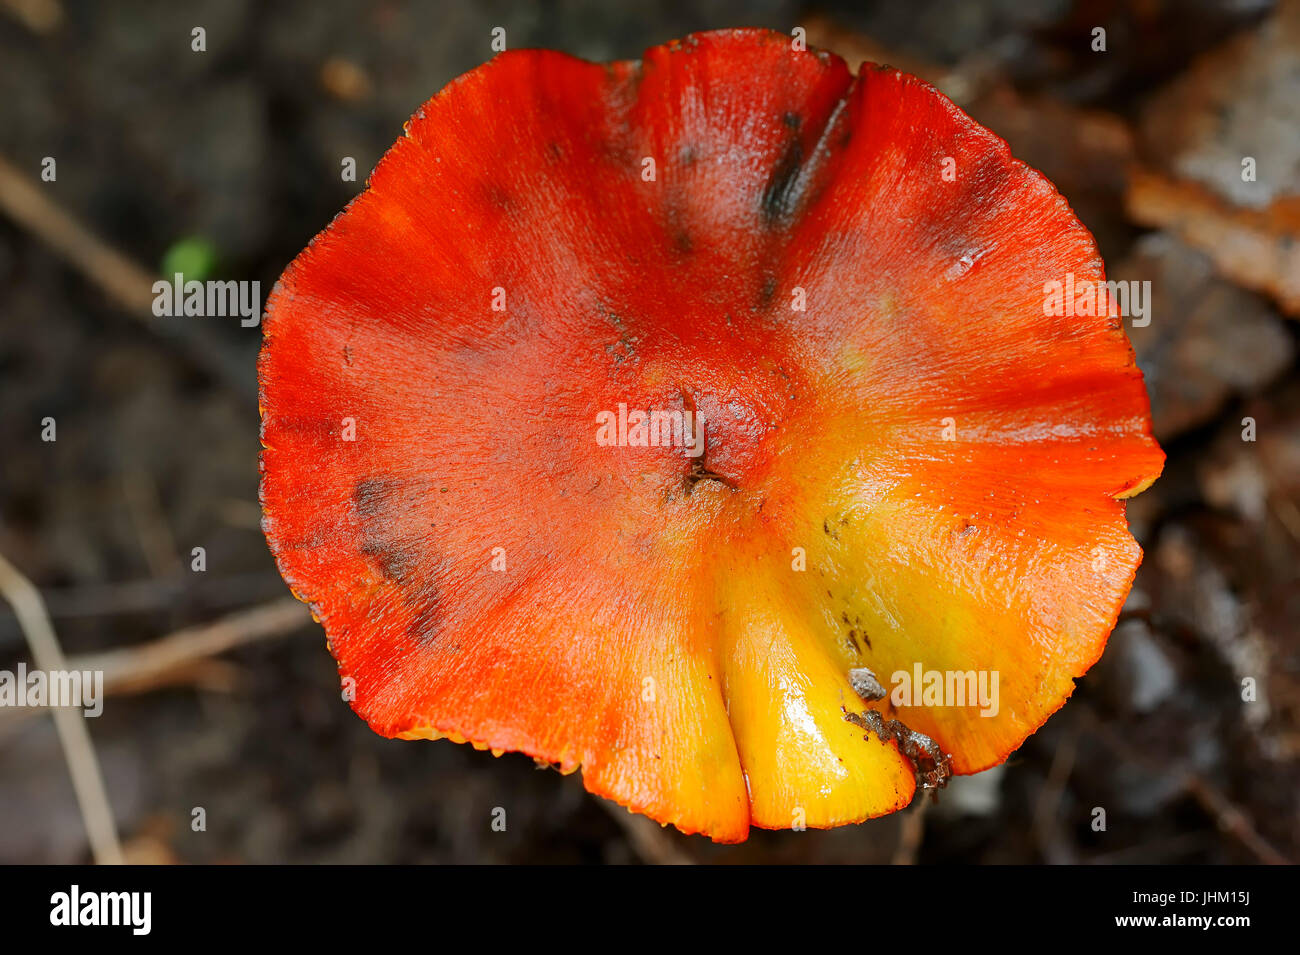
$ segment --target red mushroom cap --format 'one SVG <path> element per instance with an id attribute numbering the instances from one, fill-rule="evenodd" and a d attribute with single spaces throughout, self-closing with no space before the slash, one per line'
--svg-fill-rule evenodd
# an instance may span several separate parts
<path id="1" fill-rule="evenodd" d="M 1061 705 L 1102 650 L 1140 561 L 1120 500 L 1148 486 L 1162 468 L 1142 381 L 1113 305 L 1102 299 L 1094 314 L 1046 315 L 1050 282 L 1078 289 L 1105 279 L 1093 240 L 1050 184 L 925 82 L 869 64 L 855 78 L 840 59 L 762 30 L 704 33 L 649 50 L 643 60 L 597 65 L 550 51 L 506 52 L 457 80 L 419 109 L 357 199 L 288 267 L 269 302 L 261 364 L 263 526 L 285 579 L 322 621 L 357 712 L 384 736 L 446 737 L 582 770 L 587 788 L 661 821 L 724 841 L 742 840 L 750 827 L 832 826 L 895 810 L 913 797 L 913 761 L 858 714 L 872 711 L 932 738 L 962 773 L 998 764 Z M 860 668 L 896 691 L 899 673 L 997 674 L 997 707 L 907 698 L 862 699 Z"/>

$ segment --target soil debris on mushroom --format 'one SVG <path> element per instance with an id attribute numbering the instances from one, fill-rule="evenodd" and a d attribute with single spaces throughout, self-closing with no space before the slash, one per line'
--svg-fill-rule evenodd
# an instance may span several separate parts
<path id="1" fill-rule="evenodd" d="M 876 735 L 882 741 L 894 740 L 914 766 L 917 786 L 924 789 L 943 789 L 952 775 L 951 758 L 931 737 L 912 729 L 898 719 L 885 719 L 878 711 L 868 710 L 861 713 L 849 712 L 846 707 L 843 717 L 849 722 Z"/>

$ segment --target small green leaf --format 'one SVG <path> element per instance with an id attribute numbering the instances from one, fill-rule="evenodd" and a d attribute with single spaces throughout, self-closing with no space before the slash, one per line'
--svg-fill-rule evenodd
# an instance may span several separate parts
<path id="1" fill-rule="evenodd" d="M 213 273 L 217 260 L 217 252 L 215 246 L 208 240 L 201 237 L 194 236 L 181 239 L 171 245 L 162 258 L 160 272 L 168 280 L 178 273 L 183 276 L 183 281 L 204 281 Z"/>

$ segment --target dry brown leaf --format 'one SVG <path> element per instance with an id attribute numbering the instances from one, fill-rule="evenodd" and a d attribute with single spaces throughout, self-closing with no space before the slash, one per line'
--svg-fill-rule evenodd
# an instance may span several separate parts
<path id="1" fill-rule="evenodd" d="M 1243 286 L 1270 295 L 1289 316 L 1300 317 L 1300 197 L 1279 198 L 1262 210 L 1234 208 L 1198 184 L 1171 178 L 1143 168 L 1132 169 L 1125 203 L 1129 214 L 1139 224 L 1166 229 L 1211 257 L 1219 273 Z"/>

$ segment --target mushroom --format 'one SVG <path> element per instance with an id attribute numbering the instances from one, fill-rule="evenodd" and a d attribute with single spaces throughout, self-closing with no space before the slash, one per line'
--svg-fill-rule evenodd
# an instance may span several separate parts
<path id="1" fill-rule="evenodd" d="M 284 579 L 323 625 L 354 710 L 384 737 L 452 739 L 582 772 L 587 789 L 680 830 L 734 843 L 759 828 L 830 827 L 892 812 L 912 800 L 918 778 L 900 739 L 932 742 L 957 774 L 997 765 L 1061 705 L 1104 648 L 1141 556 L 1127 529 L 1123 499 L 1149 486 L 1162 468 L 1141 376 L 1113 304 L 1087 315 L 1046 315 L 1048 285 L 1105 281 L 1095 243 L 1051 184 L 924 81 L 867 63 L 855 77 L 841 60 L 761 29 L 701 33 L 648 50 L 642 60 L 596 65 L 552 51 L 506 52 L 458 79 L 418 110 L 358 197 L 287 267 L 268 304 L 260 362 L 263 527 Z M 1001 702 L 992 716 L 972 700 L 862 699 L 849 675 L 865 668 L 885 684 L 916 667 L 930 674 L 996 673 Z"/>

